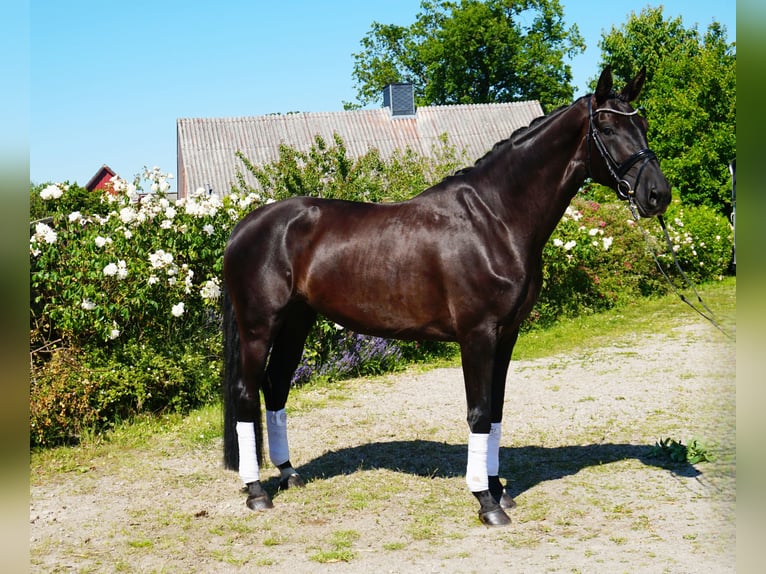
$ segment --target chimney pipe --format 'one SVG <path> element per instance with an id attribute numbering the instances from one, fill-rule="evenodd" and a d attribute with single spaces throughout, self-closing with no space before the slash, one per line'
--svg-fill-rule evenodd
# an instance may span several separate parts
<path id="1" fill-rule="evenodd" d="M 416 110 L 414 100 L 414 85 L 411 83 L 393 83 L 386 85 L 383 91 L 383 106 L 389 108 L 392 117 L 412 117 L 416 115 Z"/>

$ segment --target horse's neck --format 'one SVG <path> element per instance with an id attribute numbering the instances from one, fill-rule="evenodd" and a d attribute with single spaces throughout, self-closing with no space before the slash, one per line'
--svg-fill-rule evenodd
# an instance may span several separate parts
<path id="1" fill-rule="evenodd" d="M 573 197 L 584 182 L 586 175 L 584 152 L 582 145 L 587 127 L 582 111 L 578 107 L 581 103 L 576 103 L 558 112 L 556 116 L 533 127 L 523 137 L 495 158 L 487 168 L 492 171 L 491 179 L 496 182 L 495 191 L 496 209 L 511 223 L 517 220 L 535 221 L 534 229 L 529 237 L 542 247 L 552 233 Z"/>

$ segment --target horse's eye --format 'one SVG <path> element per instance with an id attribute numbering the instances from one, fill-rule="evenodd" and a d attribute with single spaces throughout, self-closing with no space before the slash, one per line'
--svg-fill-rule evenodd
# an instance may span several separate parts
<path id="1" fill-rule="evenodd" d="M 609 136 L 613 135 L 615 133 L 614 129 L 610 126 L 605 126 L 601 130 L 604 135 Z"/>

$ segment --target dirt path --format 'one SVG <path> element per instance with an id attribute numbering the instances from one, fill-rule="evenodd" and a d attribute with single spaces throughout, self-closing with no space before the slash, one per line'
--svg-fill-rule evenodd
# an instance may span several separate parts
<path id="1" fill-rule="evenodd" d="M 475 501 L 466 491 L 464 480 L 466 430 L 463 385 L 459 368 L 389 375 L 376 382 L 352 381 L 337 391 L 327 388 L 308 390 L 290 413 L 292 458 L 309 482 L 306 489 L 276 494 L 277 511 L 254 514 L 246 509 L 236 474 L 220 468 L 220 440 L 157 440 L 141 451 L 115 449 L 43 483 L 32 468 L 30 523 L 32 571 L 39 572 L 339 572 L 541 572 L 720 573 L 735 572 L 735 346 L 703 323 L 680 325 L 670 336 L 637 337 L 616 341 L 612 346 L 538 360 L 513 362 L 509 376 L 500 471 L 517 503 L 510 529 L 488 529 L 477 522 Z M 702 440 L 717 460 L 693 466 L 672 466 L 648 457 L 656 439 Z M 188 434 L 204 433 L 203 423 Z"/>

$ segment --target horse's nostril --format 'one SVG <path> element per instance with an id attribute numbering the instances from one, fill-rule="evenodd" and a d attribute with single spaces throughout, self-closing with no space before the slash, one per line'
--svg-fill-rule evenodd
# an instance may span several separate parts
<path id="1" fill-rule="evenodd" d="M 659 201 L 659 197 L 657 192 L 656 187 L 652 187 L 649 192 L 648 198 L 648 202 L 652 207 L 656 207 L 658 205 Z"/>

